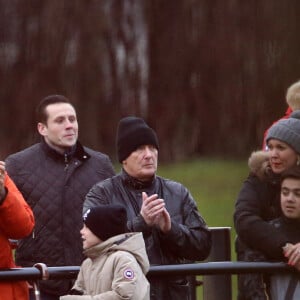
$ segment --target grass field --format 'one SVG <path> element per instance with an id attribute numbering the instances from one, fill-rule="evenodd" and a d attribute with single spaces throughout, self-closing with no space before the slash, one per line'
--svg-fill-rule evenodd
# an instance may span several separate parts
<path id="1" fill-rule="evenodd" d="M 197 203 L 199 211 L 207 223 L 209 227 L 231 227 L 231 259 L 236 260 L 233 241 L 235 237 L 235 232 L 233 226 L 233 213 L 235 200 L 243 181 L 246 177 L 248 173 L 247 160 L 241 161 L 214 159 L 210 158 L 206 159 L 203 158 L 182 163 L 166 165 L 160 165 L 158 171 L 159 175 L 181 182 L 190 190 Z M 236 299 L 236 276 L 232 276 L 232 285 L 233 299 Z M 202 299 L 202 289 L 198 287 L 197 295 L 197 299 Z"/>

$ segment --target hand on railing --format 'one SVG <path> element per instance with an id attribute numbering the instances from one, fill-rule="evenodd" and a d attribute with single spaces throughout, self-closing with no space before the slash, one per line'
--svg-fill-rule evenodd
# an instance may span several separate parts
<path id="1" fill-rule="evenodd" d="M 288 263 L 289 265 L 295 267 L 299 272 L 300 270 L 300 243 L 295 244 L 287 243 L 283 248 L 283 252 L 284 256 L 288 259 Z"/>
<path id="2" fill-rule="evenodd" d="M 47 265 L 43 263 L 38 263 L 34 264 L 35 269 L 36 268 L 40 271 L 42 276 L 42 280 L 48 280 L 49 278 L 49 273 Z M 35 300 L 40 300 L 40 292 L 39 288 L 38 283 L 37 281 L 34 281 L 32 287 L 34 291 Z"/>

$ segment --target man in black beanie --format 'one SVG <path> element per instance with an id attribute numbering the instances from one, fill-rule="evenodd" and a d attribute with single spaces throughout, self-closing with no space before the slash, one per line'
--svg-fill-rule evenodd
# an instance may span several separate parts
<path id="1" fill-rule="evenodd" d="M 97 184 L 87 194 L 84 204 L 83 213 L 93 206 L 112 204 L 121 204 L 125 206 L 127 211 L 127 231 L 132 232 L 142 232 L 145 242 L 150 264 L 155 265 L 190 263 L 199 260 L 203 260 L 208 256 L 211 245 L 211 236 L 205 222 L 199 213 L 195 202 L 189 191 L 181 184 L 156 175 L 159 145 L 155 131 L 147 125 L 143 119 L 131 116 L 120 120 L 118 127 L 116 143 L 119 162 L 122 164 L 122 170 L 118 175 Z M 189 282 L 187 276 L 180 276 L 171 279 L 161 280 L 150 279 L 151 300 L 158 300 L 175 299 L 186 300 L 191 299 Z"/>

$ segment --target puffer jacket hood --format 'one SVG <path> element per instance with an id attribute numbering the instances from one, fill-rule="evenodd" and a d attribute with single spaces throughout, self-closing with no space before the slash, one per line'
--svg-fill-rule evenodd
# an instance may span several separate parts
<path id="1" fill-rule="evenodd" d="M 269 161 L 269 152 L 267 151 L 263 151 L 259 150 L 261 151 L 253 151 L 250 156 L 248 160 L 248 165 L 251 173 L 255 175 L 262 180 L 266 179 L 272 172 L 271 167 Z"/>
<path id="2" fill-rule="evenodd" d="M 99 257 L 99 255 L 107 255 L 108 252 L 125 251 L 131 253 L 135 257 L 139 264 L 144 274 L 148 273 L 149 267 L 149 263 L 147 255 L 144 241 L 142 233 L 130 232 L 132 233 L 127 233 L 118 235 L 110 238 L 102 243 L 90 248 L 85 250 L 84 254 L 93 260 Z"/>

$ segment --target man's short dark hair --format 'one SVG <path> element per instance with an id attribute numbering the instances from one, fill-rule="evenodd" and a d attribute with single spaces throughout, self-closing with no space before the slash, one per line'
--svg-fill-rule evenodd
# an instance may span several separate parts
<path id="1" fill-rule="evenodd" d="M 36 109 L 36 118 L 37 122 L 40 122 L 46 124 L 48 119 L 48 115 L 46 111 L 47 106 L 52 104 L 61 103 L 68 103 L 72 105 L 69 99 L 62 95 L 50 95 L 42 99 Z"/>
<path id="2" fill-rule="evenodd" d="M 281 175 L 281 184 L 283 181 L 284 180 L 288 178 L 299 179 L 300 181 L 300 166 L 297 165 L 297 166 L 292 167 L 284 171 Z"/>

